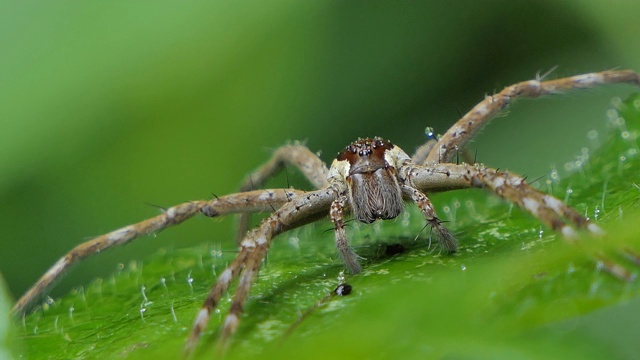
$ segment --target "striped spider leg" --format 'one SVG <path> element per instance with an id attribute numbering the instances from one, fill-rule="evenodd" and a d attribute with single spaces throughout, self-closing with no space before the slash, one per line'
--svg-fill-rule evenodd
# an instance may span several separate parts
<path id="1" fill-rule="evenodd" d="M 281 206 L 297 196 L 304 195 L 304 191 L 276 189 L 277 190 L 260 190 L 228 195 L 208 201 L 190 201 L 165 209 L 162 214 L 135 224 L 127 226 L 89 240 L 75 247 L 61 258 L 17 301 L 12 310 L 16 314 L 23 314 L 31 309 L 47 290 L 51 286 L 58 280 L 74 265 L 86 258 L 113 247 L 124 245 L 140 237 L 151 234 L 181 223 L 190 218 L 202 212 L 205 208 L 210 216 L 222 216 L 228 214 L 243 212 L 267 212 L 272 210 L 273 206 Z"/>
<path id="2" fill-rule="evenodd" d="M 447 162 L 451 162 L 455 156 L 482 128 L 490 120 L 517 98 L 535 98 L 547 95 L 561 94 L 571 90 L 592 88 L 603 85 L 621 83 L 640 85 L 640 74 L 630 70 L 609 70 L 546 81 L 542 81 L 543 75 L 534 80 L 525 81 L 508 86 L 495 95 L 487 96 L 462 117 L 441 136 L 437 141 L 433 140 L 427 142 L 418 149 L 413 157 L 414 163 L 422 165 Z"/>
<path id="3" fill-rule="evenodd" d="M 556 198 L 532 188 L 520 176 L 478 165 L 456 164 L 449 163 L 458 149 L 462 149 L 484 124 L 517 97 L 532 97 L 612 83 L 640 84 L 640 76 L 633 71 L 622 70 L 588 74 L 550 81 L 533 80 L 512 85 L 495 95 L 486 98 L 465 115 L 436 142 L 429 142 L 418 149 L 415 156 L 410 157 L 401 149 L 390 142 L 379 138 L 357 140 L 340 152 L 329 169 L 316 155 L 300 144 L 287 145 L 274 153 L 271 160 L 254 172 L 242 186 L 243 191 L 208 201 L 187 202 L 167 209 L 163 214 L 95 238 L 79 245 L 55 263 L 16 304 L 13 311 L 20 314 L 26 312 L 56 279 L 78 261 L 114 246 L 123 245 L 138 237 L 176 225 L 200 213 L 211 217 L 242 213 L 240 250 L 235 258 L 219 276 L 197 315 L 185 349 L 187 355 L 191 354 L 213 311 L 236 278 L 237 287 L 219 336 L 218 346 L 222 350 L 238 326 L 243 309 L 262 262 L 274 237 L 291 229 L 329 216 L 334 226 L 336 244 L 339 255 L 351 273 L 361 272 L 358 255 L 350 248 L 344 229 L 344 213 L 349 210 L 355 219 L 364 223 L 395 218 L 404 210 L 404 201 L 411 201 L 419 207 L 444 249 L 450 253 L 456 250 L 456 240 L 438 218 L 427 194 L 471 187 L 485 188 L 518 205 L 567 238 L 572 239 L 578 236 L 574 228 L 600 233 L 599 227 Z M 306 192 L 291 189 L 261 190 L 248 190 L 263 183 L 287 164 L 297 167 L 317 190 Z M 272 212 L 257 228 L 247 232 L 248 215 L 255 212 Z"/>

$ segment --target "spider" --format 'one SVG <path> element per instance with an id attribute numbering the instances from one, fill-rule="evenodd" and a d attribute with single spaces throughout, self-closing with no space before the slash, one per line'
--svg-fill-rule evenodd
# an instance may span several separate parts
<path id="1" fill-rule="evenodd" d="M 239 212 L 241 239 L 237 256 L 218 277 L 197 315 L 185 347 L 186 355 L 192 352 L 212 313 L 233 281 L 238 279 L 237 289 L 219 335 L 218 344 L 222 349 L 238 327 L 243 308 L 272 240 L 281 233 L 329 216 L 334 228 L 337 251 L 349 272 L 355 275 L 361 271 L 359 257 L 350 246 L 345 231 L 344 214 L 349 211 L 357 221 L 366 223 L 395 218 L 403 211 L 406 201 L 414 203 L 420 210 L 442 248 L 447 252 L 456 252 L 457 242 L 438 217 L 427 194 L 466 188 L 484 188 L 517 205 L 569 240 L 578 239 L 580 229 L 596 234 L 602 233 L 601 229 L 575 210 L 554 197 L 534 189 L 521 176 L 478 164 L 452 163 L 454 158 L 488 121 L 517 98 L 534 98 L 545 95 L 615 83 L 640 84 L 640 74 L 630 70 L 611 70 L 546 81 L 543 76 L 509 86 L 495 95 L 487 96 L 437 139 L 430 139 L 411 156 L 389 141 L 378 137 L 359 139 L 344 148 L 329 167 L 316 155 L 304 146 L 297 143 L 284 146 L 276 150 L 269 161 L 250 175 L 241 187 L 241 192 L 203 201 L 191 201 L 168 208 L 160 215 L 97 237 L 77 246 L 56 262 L 14 306 L 13 313 L 24 314 L 66 270 L 79 261 L 109 248 L 125 244 L 137 238 L 178 224 L 200 213 L 212 218 Z M 316 189 L 311 191 L 288 189 L 253 190 L 286 166 L 296 166 Z M 257 227 L 247 232 L 250 213 L 271 212 Z"/>

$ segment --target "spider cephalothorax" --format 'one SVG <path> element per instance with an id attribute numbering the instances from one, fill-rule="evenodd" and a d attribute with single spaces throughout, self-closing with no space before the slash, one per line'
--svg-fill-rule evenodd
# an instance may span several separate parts
<path id="1" fill-rule="evenodd" d="M 77 246 L 56 262 L 16 304 L 13 310 L 17 314 L 26 312 L 56 279 L 78 261 L 111 247 L 125 244 L 134 239 L 180 223 L 200 213 L 210 217 L 241 213 L 240 232 L 240 248 L 235 258 L 219 276 L 196 317 L 186 348 L 189 353 L 207 324 L 211 314 L 234 279 L 239 278 L 238 285 L 219 337 L 219 344 L 224 345 L 237 328 L 244 304 L 271 242 L 278 234 L 322 218 L 328 214 L 334 226 L 336 245 L 340 256 L 351 273 L 361 272 L 359 258 L 349 246 L 344 227 L 343 212 L 350 209 L 357 220 L 367 223 L 397 217 L 403 209 L 403 200 L 412 202 L 420 209 L 440 244 L 447 252 L 456 251 L 456 241 L 439 219 L 427 195 L 432 193 L 467 188 L 484 188 L 517 205 L 566 238 L 578 238 L 577 228 L 600 234 L 600 228 L 563 202 L 532 187 L 520 176 L 479 165 L 450 163 L 453 158 L 490 119 L 519 97 L 531 98 L 612 83 L 640 84 L 640 75 L 630 70 L 613 70 L 546 81 L 538 78 L 509 86 L 497 94 L 486 97 L 436 140 L 431 139 L 410 157 L 398 147 L 380 138 L 358 140 L 345 148 L 334 161 L 330 170 L 319 157 L 304 146 L 296 143 L 278 148 L 268 162 L 251 174 L 241 187 L 241 192 L 205 201 L 192 201 L 168 208 L 160 215 L 100 236 Z M 254 190 L 286 165 L 297 167 L 316 190 L 308 191 L 288 189 Z M 248 213 L 271 212 L 257 227 L 248 232 Z"/>

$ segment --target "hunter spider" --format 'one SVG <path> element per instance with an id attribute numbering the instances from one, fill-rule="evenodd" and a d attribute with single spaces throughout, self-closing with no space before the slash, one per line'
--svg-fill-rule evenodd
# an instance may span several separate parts
<path id="1" fill-rule="evenodd" d="M 287 145 L 279 148 L 268 162 L 249 176 L 240 192 L 206 201 L 191 201 L 171 207 L 158 216 L 117 230 L 80 244 L 55 263 L 17 303 L 12 311 L 19 314 L 27 311 L 55 280 L 76 262 L 111 247 L 125 244 L 134 239 L 181 223 L 199 213 L 212 217 L 241 213 L 241 239 L 239 253 L 217 279 L 196 318 L 186 346 L 187 354 L 193 350 L 213 311 L 234 280 L 239 277 L 237 288 L 220 334 L 219 345 L 223 345 L 238 327 L 243 307 L 273 238 L 286 231 L 315 221 L 328 215 L 333 223 L 338 254 L 353 275 L 361 271 L 358 256 L 349 245 L 344 228 L 344 213 L 349 210 L 357 221 L 371 223 L 379 219 L 393 219 L 403 211 L 405 200 L 415 203 L 421 210 L 443 248 L 448 252 L 454 252 L 457 246 L 454 238 L 438 218 L 427 194 L 444 191 L 468 188 L 486 188 L 503 198 L 514 203 L 569 240 L 578 238 L 577 228 L 594 233 L 602 233 L 599 227 L 560 200 L 532 188 L 520 176 L 479 165 L 450 163 L 454 157 L 490 119 L 519 97 L 535 98 L 544 95 L 614 83 L 640 84 L 640 75 L 630 70 L 613 70 L 547 81 L 540 78 L 511 85 L 495 95 L 486 97 L 437 140 L 431 140 L 420 147 L 412 158 L 391 142 L 377 137 L 357 140 L 342 150 L 329 168 L 312 152 L 300 144 Z M 307 191 L 289 189 L 253 190 L 288 164 L 297 167 L 317 190 Z M 272 212 L 259 226 L 247 232 L 249 215 L 258 212 Z"/>

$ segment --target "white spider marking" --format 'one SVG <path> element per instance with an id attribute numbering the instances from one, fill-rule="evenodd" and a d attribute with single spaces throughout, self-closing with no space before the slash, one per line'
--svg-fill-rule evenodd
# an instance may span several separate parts
<path id="1" fill-rule="evenodd" d="M 270 191 L 266 191 L 258 197 L 258 200 L 263 201 L 267 200 L 273 197 L 273 195 Z"/>
<path id="2" fill-rule="evenodd" d="M 107 241 L 112 242 L 119 242 L 123 237 L 127 236 L 130 232 L 135 231 L 133 227 L 132 226 L 128 226 L 121 229 L 112 232 L 108 234 L 107 239 Z"/>
<path id="3" fill-rule="evenodd" d="M 477 115 L 483 117 L 481 116 L 485 116 L 490 112 L 490 108 L 487 105 L 483 104 L 481 105 L 476 107 L 474 110 Z"/>
<path id="4" fill-rule="evenodd" d="M 196 323 L 201 322 L 208 318 L 209 317 L 209 313 L 207 309 L 201 309 L 198 313 L 195 320 Z"/>
<path id="5" fill-rule="evenodd" d="M 261 236 L 259 237 L 254 241 L 259 245 L 263 245 L 267 243 L 267 239 L 263 236 Z"/>
<path id="6" fill-rule="evenodd" d="M 536 214 L 538 213 L 539 205 L 539 203 L 534 199 L 527 197 L 522 199 L 524 205 L 526 209 L 530 211 L 531 213 Z"/>
<path id="7" fill-rule="evenodd" d="M 396 169 L 400 169 L 403 165 L 409 161 L 411 161 L 411 157 L 398 146 L 394 145 L 392 149 L 385 151 L 384 156 L 384 160 L 390 165 L 396 168 Z"/>
<path id="8" fill-rule="evenodd" d="M 569 240 L 573 240 L 578 238 L 578 234 L 577 233 L 572 227 L 566 225 L 561 228 L 561 232 L 564 237 Z"/>
<path id="9" fill-rule="evenodd" d="M 255 240 L 248 238 L 246 238 L 242 240 L 240 245 L 245 248 L 254 248 L 256 247 L 256 243 Z"/>
<path id="10" fill-rule="evenodd" d="M 593 73 L 589 74 L 579 75 L 571 77 L 572 80 L 577 83 L 581 85 L 589 85 L 600 84 L 604 82 L 604 81 L 603 77 L 597 74 Z"/>
<path id="11" fill-rule="evenodd" d="M 501 177 L 497 177 L 499 178 L 495 178 L 493 182 L 493 186 L 495 189 L 499 189 L 500 188 L 504 185 L 505 181 L 505 179 Z"/>
<path id="12" fill-rule="evenodd" d="M 546 195 L 542 198 L 546 205 L 547 205 L 552 209 L 558 214 L 562 214 L 562 210 L 561 210 L 564 205 L 564 203 L 557 199 L 551 196 L 547 195 Z"/>
<path id="13" fill-rule="evenodd" d="M 232 273 L 230 269 L 225 269 L 220 275 L 218 279 L 220 282 L 224 283 L 228 283 L 230 282 L 232 277 Z"/>
<path id="14" fill-rule="evenodd" d="M 604 230 L 597 225 L 593 223 L 591 223 L 587 225 L 587 229 L 591 232 L 597 235 L 604 235 Z"/>

